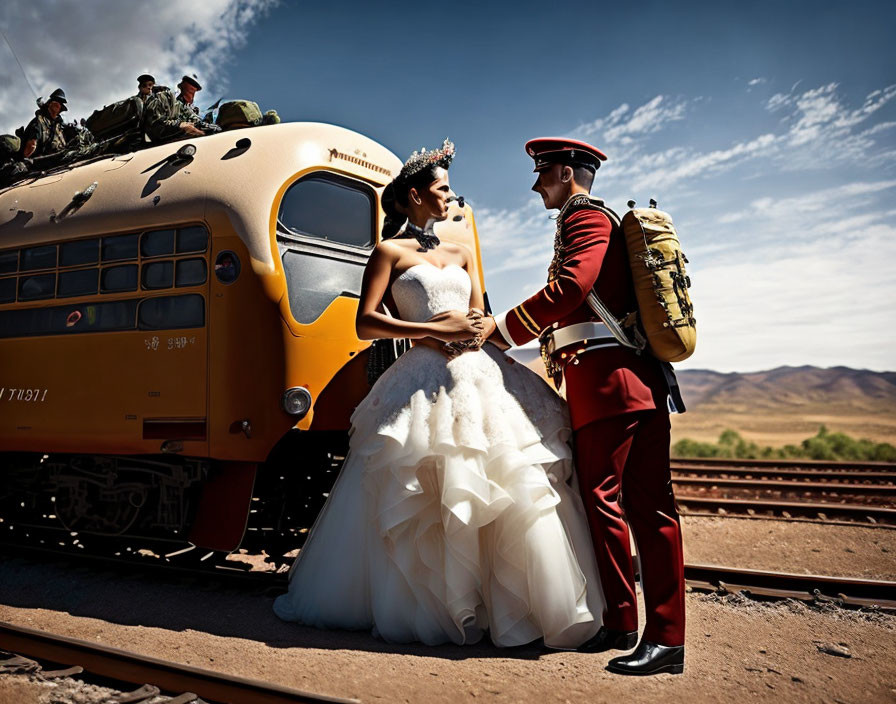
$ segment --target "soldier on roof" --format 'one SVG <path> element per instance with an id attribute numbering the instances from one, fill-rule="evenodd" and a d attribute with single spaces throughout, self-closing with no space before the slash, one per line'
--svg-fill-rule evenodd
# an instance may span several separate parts
<path id="1" fill-rule="evenodd" d="M 180 91 L 176 99 L 192 110 L 194 114 L 198 115 L 199 109 L 194 103 L 195 93 L 202 90 L 202 87 L 196 79 L 184 74 L 181 81 L 177 86 Z"/>
<path id="2" fill-rule="evenodd" d="M 142 74 L 137 78 L 138 84 L 138 92 L 136 96 L 145 104 L 152 95 L 155 84 L 155 78 L 149 74 Z"/>
<path id="3" fill-rule="evenodd" d="M 41 157 L 61 151 L 65 148 L 66 141 L 63 132 L 63 121 L 60 114 L 67 110 L 67 100 L 63 90 L 59 87 L 51 94 L 46 102 L 36 111 L 35 116 L 28 124 L 25 129 L 24 134 L 22 155 L 26 158 Z"/>
<path id="4" fill-rule="evenodd" d="M 152 94 L 145 103 L 144 112 L 144 131 L 152 143 L 160 144 L 190 137 L 202 136 L 206 133 L 199 128 L 200 118 L 191 105 L 193 96 L 197 90 L 198 82 L 186 76 L 178 86 L 182 92 L 176 97 L 171 90 L 160 90 Z"/>

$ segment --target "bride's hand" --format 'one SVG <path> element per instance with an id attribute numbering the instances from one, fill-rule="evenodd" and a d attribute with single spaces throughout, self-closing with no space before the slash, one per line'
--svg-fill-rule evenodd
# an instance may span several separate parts
<path id="1" fill-rule="evenodd" d="M 447 343 L 464 341 L 479 337 L 483 329 L 482 315 L 480 311 L 472 310 L 468 312 L 453 310 L 435 315 L 427 321 L 431 327 L 430 336 Z"/>

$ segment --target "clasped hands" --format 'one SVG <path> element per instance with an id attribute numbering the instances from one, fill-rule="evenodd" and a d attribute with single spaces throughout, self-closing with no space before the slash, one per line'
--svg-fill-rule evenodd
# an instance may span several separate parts
<path id="1" fill-rule="evenodd" d="M 477 308 L 471 308 L 466 312 L 457 310 L 447 311 L 436 315 L 429 319 L 428 323 L 435 323 L 437 328 L 432 337 L 442 342 L 440 351 L 450 359 L 460 355 L 465 352 L 479 350 L 495 328 L 494 319 Z"/>

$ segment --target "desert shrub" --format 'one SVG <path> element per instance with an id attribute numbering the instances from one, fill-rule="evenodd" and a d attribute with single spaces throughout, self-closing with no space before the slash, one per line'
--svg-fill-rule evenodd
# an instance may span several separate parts
<path id="1" fill-rule="evenodd" d="M 768 446 L 760 447 L 756 442 L 747 442 L 736 431 L 729 429 L 724 430 L 716 443 L 700 442 L 687 438 L 678 441 L 672 448 L 672 455 L 678 457 L 713 457 L 755 459 L 806 459 L 832 461 L 842 460 L 896 462 L 896 447 L 888 443 L 875 443 L 867 439 L 855 439 L 844 433 L 829 431 L 823 424 L 816 435 L 803 441 L 799 446 L 790 444 L 780 448 L 775 448 Z"/>

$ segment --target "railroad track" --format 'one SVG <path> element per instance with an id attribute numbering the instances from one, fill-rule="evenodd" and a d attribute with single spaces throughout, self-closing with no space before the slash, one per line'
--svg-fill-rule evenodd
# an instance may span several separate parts
<path id="1" fill-rule="evenodd" d="M 727 515 L 794 520 L 818 520 L 835 523 L 859 523 L 896 528 L 896 472 L 893 465 L 884 463 L 798 462 L 775 460 L 750 460 L 702 458 L 673 460 L 672 478 L 676 491 L 676 499 L 683 513 L 693 515 Z"/>
<path id="2" fill-rule="evenodd" d="M 896 472 L 896 464 L 883 462 L 830 461 L 769 459 L 719 458 L 672 458 L 673 472 L 676 466 L 686 465 L 710 468 L 715 467 L 736 468 L 765 468 L 823 470 L 861 471 L 874 472 Z"/>
<path id="3" fill-rule="evenodd" d="M 37 660 L 79 666 L 92 675 L 135 684 L 149 683 L 166 693 L 194 693 L 208 702 L 243 704 L 249 702 L 260 704 L 330 703 L 357 704 L 358 700 L 341 698 L 313 693 L 181 664 L 82 640 L 0 622 L 0 647 L 4 650 Z"/>
<path id="4" fill-rule="evenodd" d="M 774 599 L 795 599 L 814 602 L 832 602 L 839 605 L 863 608 L 874 607 L 896 612 L 896 582 L 835 577 L 819 575 L 807 575 L 732 568 L 721 566 L 685 564 L 685 582 L 693 589 L 704 591 L 744 592 L 751 596 L 757 596 Z"/>

